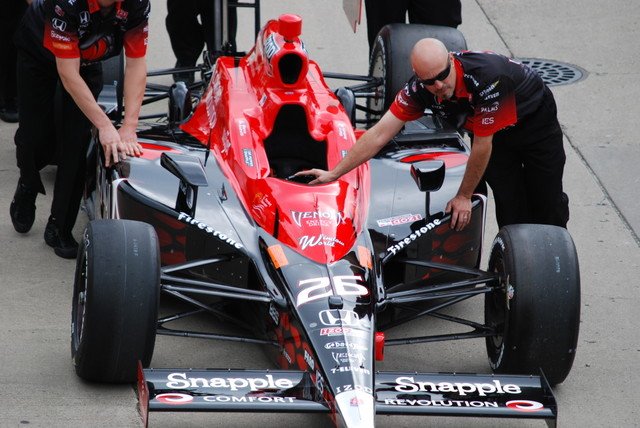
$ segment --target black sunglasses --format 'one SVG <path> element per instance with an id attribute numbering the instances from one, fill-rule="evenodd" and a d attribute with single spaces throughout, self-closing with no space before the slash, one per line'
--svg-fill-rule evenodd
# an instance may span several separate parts
<path id="1" fill-rule="evenodd" d="M 438 73 L 435 77 L 428 79 L 421 79 L 416 73 L 416 77 L 419 82 L 425 85 L 430 86 L 434 85 L 437 81 L 443 81 L 449 76 L 451 67 L 451 62 L 449 59 L 448 62 L 447 66 L 442 72 Z"/>

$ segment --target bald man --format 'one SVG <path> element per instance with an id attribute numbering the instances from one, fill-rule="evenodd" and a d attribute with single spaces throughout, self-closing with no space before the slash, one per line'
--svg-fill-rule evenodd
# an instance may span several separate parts
<path id="1" fill-rule="evenodd" d="M 492 189 L 495 198 L 497 222 L 500 227 L 510 224 L 525 223 L 549 224 L 565 227 L 569 219 L 568 196 L 563 192 L 562 181 L 565 159 L 562 131 L 557 119 L 557 112 L 553 95 L 536 72 L 526 66 L 501 55 L 490 52 L 449 52 L 439 40 L 427 38 L 417 42 L 411 53 L 410 60 L 415 74 L 398 94 L 389 109 L 373 127 L 363 134 L 347 155 L 334 169 L 327 171 L 315 169 L 298 173 L 317 177 L 309 184 L 319 184 L 333 181 L 372 157 L 398 133 L 407 121 L 416 120 L 428 109 L 452 123 L 460 114 L 467 115 L 463 126 L 472 136 L 472 148 L 463 179 L 456 195 L 446 206 L 446 212 L 451 214 L 451 227 L 460 231 L 469 224 L 471 217 L 471 196 L 484 178 Z"/>

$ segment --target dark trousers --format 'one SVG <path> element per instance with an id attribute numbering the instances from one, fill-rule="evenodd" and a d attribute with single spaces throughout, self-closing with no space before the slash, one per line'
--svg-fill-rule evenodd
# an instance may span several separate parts
<path id="1" fill-rule="evenodd" d="M 210 0 L 167 0 L 167 15 L 165 23 L 173 51 L 176 57 L 178 66 L 190 66 L 195 65 L 206 43 L 208 51 L 214 51 L 214 38 L 215 30 L 213 20 L 213 8 L 214 2 Z M 235 51 L 235 37 L 237 25 L 237 14 L 235 8 L 229 8 L 229 41 Z"/>
<path id="2" fill-rule="evenodd" d="M 16 70 L 17 52 L 16 48 L 13 42 L 13 35 L 15 32 L 27 6 L 25 0 L 6 0 L 2 2 L 2 11 L 0 14 L 0 44 L 0 107 L 7 103 L 12 103 L 17 96 Z"/>
<path id="3" fill-rule="evenodd" d="M 58 74 L 54 63 L 39 61 L 28 54 L 18 50 L 18 98 L 20 114 L 19 126 L 15 136 L 17 165 L 20 170 L 20 180 L 26 186 L 41 193 L 45 192 L 40 176 L 40 170 L 52 162 L 58 150 L 58 165 L 54 187 L 51 215 L 62 232 L 71 231 L 75 223 L 82 195 L 86 172 L 86 154 L 90 137 L 91 124 L 59 82 Z M 102 71 L 100 63 L 81 67 L 81 75 L 97 99 L 102 86 Z"/>
<path id="4" fill-rule="evenodd" d="M 494 134 L 492 153 L 484 178 L 491 188 L 495 199 L 497 220 L 499 227 L 511 224 L 528 223 L 548 224 L 566 227 L 569 217 L 568 196 L 563 192 L 562 177 L 566 158 L 563 146 L 563 135 L 558 121 L 555 101 L 549 89 L 545 87 L 545 95 L 539 108 L 533 113 L 520 120 L 517 125 Z"/>
<path id="5" fill-rule="evenodd" d="M 376 37 L 381 28 L 387 24 L 396 23 L 405 23 L 408 12 L 409 23 L 446 26 L 455 28 L 462 23 L 461 12 L 461 4 L 460 0 L 365 0 L 366 15 L 367 23 L 367 32 L 370 50 L 372 49 Z"/>

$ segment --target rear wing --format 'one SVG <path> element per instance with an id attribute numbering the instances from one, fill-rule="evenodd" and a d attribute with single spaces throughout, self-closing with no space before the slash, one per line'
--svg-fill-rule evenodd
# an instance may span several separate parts
<path id="1" fill-rule="evenodd" d="M 329 396 L 318 391 L 309 372 L 278 370 L 223 370 L 143 369 L 140 365 L 138 376 L 138 394 L 141 414 L 146 427 L 149 411 L 162 411 L 259 412 L 329 413 L 336 405 L 327 403 L 322 398 Z M 556 427 L 557 409 L 555 398 L 544 376 L 455 374 L 447 373 L 376 372 L 375 377 L 375 391 L 374 398 L 376 414 L 426 415 L 509 418 L 544 419 L 550 427 Z M 351 403 L 356 406 L 365 400 L 356 399 Z M 354 394 L 369 395 L 361 390 Z"/>

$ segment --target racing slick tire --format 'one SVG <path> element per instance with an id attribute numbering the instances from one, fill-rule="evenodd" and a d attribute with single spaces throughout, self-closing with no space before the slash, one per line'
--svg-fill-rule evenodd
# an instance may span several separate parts
<path id="1" fill-rule="evenodd" d="M 579 332 L 580 310 L 580 280 L 578 260 L 573 240 L 565 228 L 547 225 L 520 224 L 503 227 L 497 235 L 492 245 L 488 271 L 499 274 L 499 283 L 485 297 L 485 324 L 496 329 L 498 335 L 486 338 L 486 346 L 491 367 L 497 373 L 537 374 L 542 370 L 550 385 L 561 383 L 569 374 L 574 360 Z"/>
<path id="2" fill-rule="evenodd" d="M 449 51 L 467 50 L 466 41 L 462 33 L 455 28 L 431 25 L 413 24 L 390 24 L 383 27 L 378 34 L 371 52 L 369 64 L 369 76 L 383 79 L 383 85 L 376 90 L 376 96 L 370 98 L 367 106 L 371 111 L 368 116 L 368 120 L 378 120 L 389 107 L 397 94 L 413 74 L 412 67 L 410 63 L 410 52 L 417 41 L 423 38 L 435 38 L 443 42 Z"/>
<path id="3" fill-rule="evenodd" d="M 135 382 L 137 374 L 137 362 L 141 360 L 143 367 L 148 367 L 152 357 L 155 342 L 160 286 L 160 261 L 157 237 L 153 227 L 145 223 L 128 220 L 96 220 L 89 223 L 85 231 L 77 260 L 72 307 L 71 344 L 72 357 L 77 375 L 89 381 L 116 383 Z"/>

